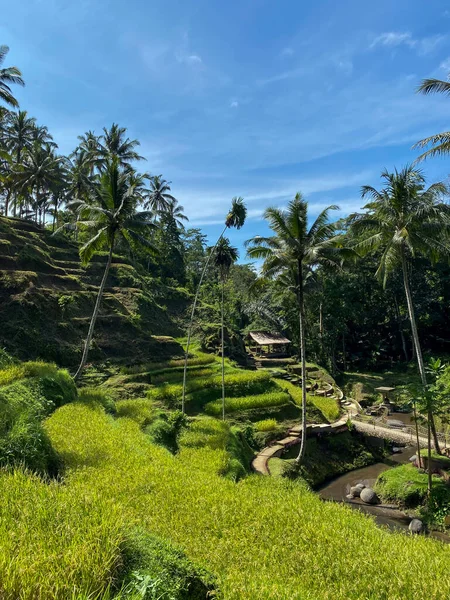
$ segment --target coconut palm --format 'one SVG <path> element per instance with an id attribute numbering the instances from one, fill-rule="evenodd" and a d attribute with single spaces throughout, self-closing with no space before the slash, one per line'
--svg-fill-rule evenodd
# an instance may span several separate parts
<path id="1" fill-rule="evenodd" d="M 447 131 L 433 135 L 419 141 L 412 147 L 421 149 L 432 146 L 418 157 L 417 161 L 422 161 L 429 157 L 446 155 L 450 154 L 450 131 Z M 441 93 L 450 95 L 450 81 L 446 81 L 435 79 L 424 79 L 416 92 L 427 95 L 433 93 Z"/>
<path id="2" fill-rule="evenodd" d="M 93 184 L 93 178 L 91 174 L 91 160 L 86 150 L 80 149 L 72 154 L 68 164 L 69 169 L 68 182 L 68 193 L 73 197 L 71 198 L 79 200 L 83 199 L 86 200 L 92 190 Z"/>
<path id="3" fill-rule="evenodd" d="M 187 341 L 185 355 L 183 378 L 182 403 L 182 412 L 185 412 L 185 397 L 186 387 L 187 367 L 192 330 L 196 307 L 202 283 L 211 259 L 214 255 L 217 246 L 227 229 L 232 227 L 239 229 L 244 225 L 246 217 L 247 210 L 242 197 L 233 197 L 231 207 L 225 219 L 225 226 L 220 235 L 213 249 L 208 256 L 202 271 L 193 302 L 188 329 Z"/>
<path id="4" fill-rule="evenodd" d="M 270 237 L 256 236 L 246 242 L 248 257 L 255 259 L 263 259 L 262 273 L 269 278 L 281 278 L 295 290 L 297 296 L 299 332 L 299 352 L 301 364 L 302 392 L 302 435 L 300 449 L 296 463 L 301 464 L 305 452 L 306 426 L 306 357 L 305 334 L 305 282 L 312 270 L 320 264 L 337 267 L 342 259 L 342 250 L 336 246 L 336 235 L 337 225 L 328 221 L 330 211 L 339 208 L 335 206 L 330 206 L 321 212 L 308 230 L 308 205 L 299 192 L 285 210 L 269 208 L 265 211 L 264 216 L 275 235 Z"/>
<path id="5" fill-rule="evenodd" d="M 100 147 L 100 136 L 97 136 L 94 132 L 89 130 L 85 134 L 78 136 L 79 144 L 71 156 L 71 158 L 78 154 L 83 155 L 83 162 L 85 162 L 89 165 L 90 175 L 92 175 L 95 169 L 99 167 L 100 163 L 99 149 Z"/>
<path id="6" fill-rule="evenodd" d="M 174 202 L 169 202 L 169 203 L 166 209 L 159 212 L 162 218 L 168 219 L 174 221 L 178 229 L 184 231 L 185 229 L 183 221 L 189 221 L 188 217 L 184 213 L 184 207 L 175 200 Z"/>
<path id="7" fill-rule="evenodd" d="M 100 285 L 79 367 L 75 375 L 75 381 L 79 378 L 85 366 L 108 275 L 110 269 L 114 247 L 120 241 L 129 243 L 134 242 L 146 247 L 151 246 L 146 236 L 151 229 L 155 227 L 151 220 L 152 216 L 150 212 L 137 212 L 136 208 L 139 199 L 136 195 L 136 189 L 134 184 L 130 184 L 130 174 L 120 168 L 118 159 L 114 158 L 106 166 L 97 183 L 92 190 L 89 201 L 78 200 L 70 204 L 79 213 L 78 227 L 92 231 L 93 235 L 80 249 L 80 256 L 83 263 L 87 264 L 95 253 L 104 248 L 108 248 L 108 256 L 103 276 Z"/>
<path id="8" fill-rule="evenodd" d="M 103 134 L 99 139 L 98 153 L 100 170 L 112 160 L 117 160 L 120 167 L 125 169 L 129 168 L 132 162 L 145 159 L 137 153 L 136 149 L 141 143 L 137 140 L 132 140 L 126 137 L 126 128 L 121 127 L 117 124 L 113 123 L 110 129 L 103 128 Z"/>
<path id="9" fill-rule="evenodd" d="M 239 256 L 238 251 L 235 247 L 231 246 L 228 238 L 222 237 L 216 246 L 213 260 L 215 265 L 218 269 L 221 283 L 221 348 L 222 370 L 222 418 L 225 419 L 225 363 L 224 340 L 224 293 L 225 283 L 229 273 L 231 266 L 235 263 Z"/>
<path id="10" fill-rule="evenodd" d="M 423 387 L 427 387 L 427 380 L 417 327 L 413 300 L 409 282 L 412 265 L 411 260 L 417 254 L 421 254 L 434 261 L 440 256 L 448 256 L 450 252 L 449 240 L 450 206 L 443 202 L 443 198 L 447 193 L 446 185 L 437 182 L 426 189 L 423 174 L 411 166 L 406 166 L 403 170 L 390 173 L 385 170 L 381 175 L 386 187 L 379 191 L 371 186 L 362 186 L 362 198 L 371 198 L 364 208 L 367 212 L 349 216 L 350 230 L 357 239 L 355 249 L 363 255 L 381 249 L 381 258 L 376 275 L 385 287 L 388 277 L 397 269 L 401 269 L 418 368 Z M 436 451 L 441 451 L 431 410 L 428 414 Z"/>
<path id="11" fill-rule="evenodd" d="M 55 184 L 60 182 L 62 177 L 62 164 L 65 158 L 56 156 L 53 151 L 41 146 L 39 143 L 35 142 L 30 150 L 25 151 L 24 159 L 14 172 L 14 177 L 19 188 L 24 193 L 29 192 L 34 195 L 35 220 L 38 222 L 38 212 L 40 215 L 41 221 L 45 222 L 45 204 L 47 196 L 49 192 Z"/>
<path id="12" fill-rule="evenodd" d="M 13 84 L 23 86 L 25 85 L 23 80 L 21 71 L 16 67 L 2 67 L 7 54 L 9 51 L 9 47 L 5 45 L 0 45 L 0 98 L 8 105 L 16 108 L 20 105 L 17 100 L 13 95 L 10 85 Z"/>
<path id="13" fill-rule="evenodd" d="M 17 112 L 9 112 L 5 120 L 4 134 L 5 146 L 13 158 L 17 170 L 22 161 L 24 151 L 31 150 L 34 142 L 36 127 L 36 119 L 28 116 L 27 111 L 19 111 Z M 17 189 L 14 193 L 13 215 L 16 216 L 17 204 Z M 9 199 L 9 194 L 6 199 L 6 212 L 8 211 Z"/>
<path id="14" fill-rule="evenodd" d="M 143 207 L 158 212 L 163 212 L 168 210 L 171 204 L 176 205 L 178 201 L 169 192 L 171 191 L 170 182 L 166 181 L 160 173 L 160 175 L 154 176 L 150 179 L 150 187 L 147 200 Z"/>

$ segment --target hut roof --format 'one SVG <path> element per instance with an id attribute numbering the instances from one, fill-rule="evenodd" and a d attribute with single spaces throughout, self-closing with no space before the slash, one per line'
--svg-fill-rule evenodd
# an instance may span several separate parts
<path id="1" fill-rule="evenodd" d="M 249 336 L 259 345 L 266 345 L 289 344 L 290 340 L 283 336 L 282 334 L 263 331 L 253 331 L 249 332 Z"/>

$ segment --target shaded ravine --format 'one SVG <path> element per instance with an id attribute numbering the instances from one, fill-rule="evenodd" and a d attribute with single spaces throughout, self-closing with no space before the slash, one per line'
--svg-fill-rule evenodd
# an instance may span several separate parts
<path id="1" fill-rule="evenodd" d="M 392 530 L 408 531 L 408 526 L 412 518 L 394 505 L 367 505 L 358 498 L 348 499 L 350 488 L 358 483 L 363 483 L 369 487 L 373 487 L 378 476 L 383 472 L 400 464 L 408 463 L 410 458 L 415 454 L 415 448 L 411 447 L 403 449 L 401 453 L 395 454 L 386 459 L 386 462 L 381 462 L 348 472 L 326 483 L 315 491 L 323 500 L 344 503 L 352 508 L 373 516 L 378 525 L 385 526 Z M 432 531 L 429 536 L 446 543 L 450 543 L 450 536 L 442 532 Z"/>

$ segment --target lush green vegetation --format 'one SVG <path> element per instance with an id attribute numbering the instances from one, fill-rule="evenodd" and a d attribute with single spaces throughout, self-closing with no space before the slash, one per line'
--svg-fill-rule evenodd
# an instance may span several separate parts
<path id="1" fill-rule="evenodd" d="M 219 475 L 230 459 L 223 447 L 213 449 L 191 439 L 176 457 L 152 444 L 135 423 L 122 417 L 115 423 L 101 411 L 78 403 L 60 408 L 47 422 L 46 431 L 68 468 L 65 485 L 45 484 L 38 479 L 21 473 L 2 473 L 0 479 L 3 501 L 0 510 L 0 570 L 4 597 L 32 598 L 36 589 L 45 597 L 67 598 L 68 593 L 100 593 L 116 584 L 135 522 L 139 520 L 140 526 L 163 539 L 168 538 L 185 550 L 189 559 L 207 566 L 217 577 L 218 588 L 225 598 L 315 597 L 356 598 L 374 597 L 385 598 L 440 598 L 450 592 L 445 575 L 448 561 L 448 548 L 428 540 L 410 539 L 381 530 L 367 518 L 339 506 L 324 504 L 297 482 L 250 477 L 237 484 Z M 301 537 L 292 533 L 292 523 L 301 518 Z M 321 577 L 308 567 L 312 562 L 320 569 Z M 217 429 L 228 427 L 213 420 Z M 21 508 L 17 510 L 16 500 L 21 496 Z M 327 552 L 317 552 L 326 543 Z M 346 577 L 350 568 L 354 577 Z"/>
<path id="2" fill-rule="evenodd" d="M 273 392 L 271 393 L 260 394 L 249 396 L 227 398 L 225 401 L 225 409 L 227 413 L 232 412 L 281 406 L 290 402 L 290 397 L 287 393 L 279 392 Z M 205 412 L 212 415 L 217 416 L 221 414 L 222 408 L 222 403 L 216 400 L 205 405 Z"/>
<path id="3" fill-rule="evenodd" d="M 59 460 L 42 426 L 42 421 L 57 408 L 76 399 L 77 391 L 71 378 L 66 371 L 59 370 L 53 365 L 39 363 L 5 364 L 7 356 L 3 355 L 3 367 L 0 371 L 0 410 L 2 417 L 0 421 L 0 467 L 21 465 L 43 475 L 56 475 L 59 469 Z"/>

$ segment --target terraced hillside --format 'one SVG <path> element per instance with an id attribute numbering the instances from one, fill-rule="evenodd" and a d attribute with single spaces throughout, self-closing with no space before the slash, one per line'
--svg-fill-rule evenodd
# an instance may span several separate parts
<path id="1" fill-rule="evenodd" d="M 253 371 L 235 367 L 231 362 L 227 360 L 225 375 L 226 398 L 225 403 L 226 418 L 229 423 L 239 425 L 250 425 L 257 444 L 262 446 L 269 441 L 282 435 L 301 420 L 301 388 L 275 376 L 280 373 L 269 370 Z M 152 405 L 164 410 L 172 410 L 181 408 L 183 365 L 183 360 L 174 360 L 167 362 L 142 364 L 129 368 L 124 368 L 120 374 L 113 375 L 102 384 L 118 398 L 134 398 L 147 399 Z M 188 361 L 186 412 L 188 416 L 200 418 L 209 417 L 221 418 L 222 412 L 221 360 L 213 355 L 201 353 L 197 349 Z M 339 415 L 338 401 L 334 398 L 316 396 L 308 393 L 307 418 L 310 423 L 325 422 L 337 419 Z"/>
<path id="2" fill-rule="evenodd" d="M 55 361 L 61 365 L 70 366 L 77 362 L 93 308 L 106 257 L 99 254 L 86 269 L 81 266 L 76 244 L 61 237 L 55 237 L 30 223 L 9 218 L 0 218 L 0 345 L 22 359 L 42 358 Z M 187 298 L 185 291 L 159 286 L 150 278 L 140 274 L 124 257 L 114 256 L 105 294 L 96 328 L 91 359 L 119 358 L 124 362 L 165 359 L 174 356 L 181 356 L 182 348 L 170 337 L 180 332 L 174 320 L 185 309 Z"/>

